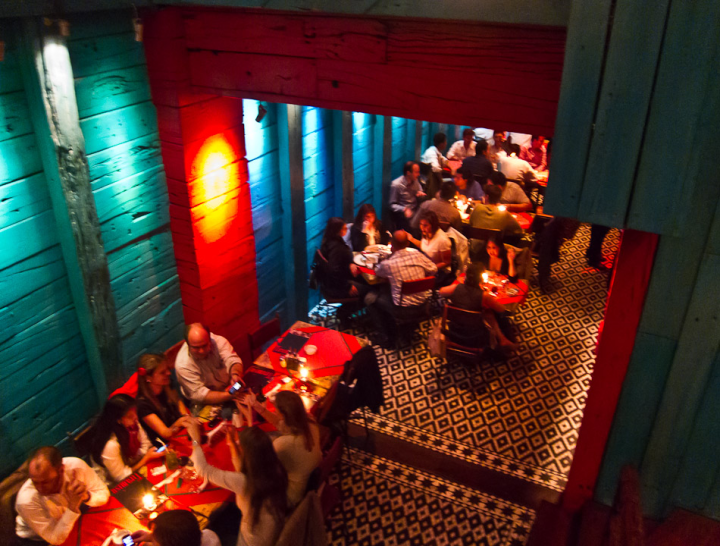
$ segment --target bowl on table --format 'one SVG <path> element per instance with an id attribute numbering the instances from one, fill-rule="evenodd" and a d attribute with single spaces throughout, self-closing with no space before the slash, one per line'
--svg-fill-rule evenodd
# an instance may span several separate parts
<path id="1" fill-rule="evenodd" d="M 310 356 L 314 355 L 317 351 L 317 346 L 313 345 L 307 345 L 304 347 L 305 353 L 309 356 Z"/>

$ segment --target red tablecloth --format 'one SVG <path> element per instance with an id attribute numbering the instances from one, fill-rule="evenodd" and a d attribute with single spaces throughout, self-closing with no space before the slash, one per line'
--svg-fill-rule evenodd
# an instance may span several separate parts
<path id="1" fill-rule="evenodd" d="M 512 216 L 516 219 L 521 228 L 526 231 L 530 228 L 533 218 L 529 213 L 525 212 L 511 212 Z"/>
<path id="2" fill-rule="evenodd" d="M 361 349 L 361 345 L 356 337 L 334 330 L 318 326 L 298 327 L 299 331 L 312 334 L 303 348 L 297 354 L 308 359 L 304 365 L 311 373 L 313 378 L 342 375 L 344 363 L 351 359 L 353 355 Z M 274 370 L 282 374 L 287 374 L 287 370 L 281 366 L 280 361 L 284 354 L 278 347 L 283 338 L 281 337 L 278 341 L 269 347 L 267 354 Z M 307 355 L 304 348 L 309 345 L 317 346 L 317 352 L 313 355 Z"/>

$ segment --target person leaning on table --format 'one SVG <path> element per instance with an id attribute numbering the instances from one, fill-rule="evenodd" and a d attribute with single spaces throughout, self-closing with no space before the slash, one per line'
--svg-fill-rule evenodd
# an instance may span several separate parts
<path id="1" fill-rule="evenodd" d="M 16 523 L 16 544 L 24 546 L 31 545 L 36 546 L 48 543 L 54 545 L 62 544 L 68 537 L 80 516 L 80 509 L 82 505 L 93 507 L 104 505 L 109 500 L 110 493 L 107 487 L 91 468 L 83 460 L 73 457 L 63 458 L 59 450 L 52 446 L 45 446 L 36 450 L 28 460 L 29 479 L 25 482 L 18 493 L 15 506 L 17 512 Z"/>
<path id="2" fill-rule="evenodd" d="M 217 534 L 208 529 L 201 531 L 196 518 L 192 513 L 186 510 L 171 510 L 160 514 L 151 524 L 152 531 L 139 530 L 133 533 L 132 537 L 136 544 L 146 543 L 159 546 L 222 546 Z"/>
<path id="3" fill-rule="evenodd" d="M 236 397 L 227 391 L 228 387 L 243 377 L 243 365 L 241 359 L 235 352 L 231 344 L 224 337 L 211 333 L 207 327 L 200 323 L 194 323 L 186 326 L 185 337 L 185 343 L 181 347 L 176 358 L 176 373 L 183 395 L 195 404 L 210 405 L 217 405 L 229 402 Z"/>

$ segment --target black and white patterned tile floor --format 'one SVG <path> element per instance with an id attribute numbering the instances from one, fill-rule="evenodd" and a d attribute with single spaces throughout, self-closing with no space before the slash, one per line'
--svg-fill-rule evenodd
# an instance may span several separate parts
<path id="1" fill-rule="evenodd" d="M 343 457 L 341 474 L 334 473 L 329 482 L 342 490 L 344 521 L 337 510 L 328 526 L 329 539 L 332 545 L 462 545 L 519 546 L 524 544 L 534 520 L 534 512 L 526 508 L 460 485 L 455 484 L 402 464 L 354 449 Z"/>

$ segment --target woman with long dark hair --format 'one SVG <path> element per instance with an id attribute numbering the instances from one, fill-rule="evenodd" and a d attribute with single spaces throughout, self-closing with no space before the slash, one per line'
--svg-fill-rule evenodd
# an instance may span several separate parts
<path id="1" fill-rule="evenodd" d="M 156 453 L 156 448 L 152 446 L 144 430 L 139 424 L 135 399 L 125 394 L 121 394 L 108 399 L 98 420 L 94 425 L 92 434 L 93 440 L 91 454 L 94 463 L 103 468 L 109 481 L 117 482 L 127 477 L 153 459 L 163 457 L 162 453 Z"/>
<path id="2" fill-rule="evenodd" d="M 273 446 L 280 460 L 288 475 L 288 499 L 292 505 L 298 504 L 302 499 L 305 493 L 309 476 L 320 463 L 322 458 L 322 452 L 320 446 L 320 433 L 318 424 L 306 411 L 301 398 L 297 393 L 290 391 L 281 391 L 276 396 L 274 404 L 277 409 L 277 413 L 270 412 L 264 405 L 257 402 L 256 398 L 253 393 L 245 399 L 243 403 L 248 405 L 276 427 L 281 435 L 273 441 Z"/>
<path id="3" fill-rule="evenodd" d="M 360 206 L 351 229 L 350 238 L 353 251 L 360 252 L 364 250 L 368 246 L 378 244 L 388 245 L 390 238 L 389 233 L 384 229 L 382 224 L 378 218 L 374 207 L 367 203 Z"/>
<path id="4" fill-rule="evenodd" d="M 140 530 L 133 533 L 132 537 L 136 544 L 146 543 L 158 546 L 220 546 L 221 542 L 216 534 L 208 529 L 200 530 L 196 517 L 190 511 L 177 509 L 160 513 L 150 524 L 152 532 Z"/>
<path id="5" fill-rule="evenodd" d="M 514 247 L 506 248 L 500 235 L 491 235 L 486 242 L 484 246 L 479 252 L 477 261 L 483 264 L 485 269 L 508 276 L 511 282 L 517 281 L 517 275 L 515 263 L 516 253 Z"/>
<path id="6" fill-rule="evenodd" d="M 218 486 L 236 493 L 236 503 L 242 514 L 237 546 L 271 546 L 275 544 L 282 530 L 285 519 L 289 512 L 287 497 L 287 473 L 280 462 L 266 433 L 254 426 L 241 430 L 238 441 L 234 427 L 228 427 L 227 438 L 236 472 L 221 470 L 209 465 L 200 446 L 201 436 L 199 425 L 193 419 L 188 427 L 193 446 L 192 458 L 199 474 Z"/>
<path id="7" fill-rule="evenodd" d="M 141 355 L 138 364 L 138 385 L 137 408 L 138 415 L 152 442 L 159 437 L 167 440 L 188 424 L 189 412 L 176 392 L 170 388 L 170 378 L 171 374 L 169 364 L 163 354 L 149 354 Z"/>

